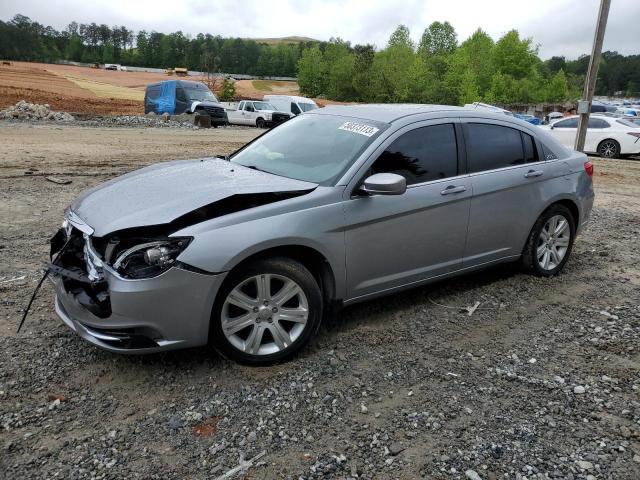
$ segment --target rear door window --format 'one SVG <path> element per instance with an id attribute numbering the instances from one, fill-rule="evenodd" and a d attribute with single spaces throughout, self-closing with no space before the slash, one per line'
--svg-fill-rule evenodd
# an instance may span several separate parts
<path id="1" fill-rule="evenodd" d="M 520 130 L 492 124 L 468 123 L 466 132 L 467 156 L 469 169 L 471 173 L 507 167 L 526 163 Z"/>
<path id="2" fill-rule="evenodd" d="M 392 142 L 372 165 L 371 173 L 395 173 L 405 177 L 408 185 L 457 176 L 457 146 L 454 124 L 444 124 L 418 128 L 404 134 Z"/>

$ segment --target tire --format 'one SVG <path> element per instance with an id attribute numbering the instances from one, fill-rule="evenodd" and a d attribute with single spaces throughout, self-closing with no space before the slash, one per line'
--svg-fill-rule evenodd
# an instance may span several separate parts
<path id="1" fill-rule="evenodd" d="M 223 284 L 213 309 L 210 327 L 210 342 L 223 357 L 248 365 L 266 365 L 286 360 L 301 350 L 317 332 L 320 326 L 323 314 L 322 292 L 315 278 L 304 265 L 289 258 L 279 257 L 257 261 L 232 272 Z M 265 290 L 263 280 L 269 285 L 269 292 L 262 294 Z"/>
<path id="2" fill-rule="evenodd" d="M 266 125 L 264 119 L 260 118 L 259 117 L 256 121 L 256 124 L 257 128 L 261 128 L 262 129 L 266 127 Z"/>
<path id="3" fill-rule="evenodd" d="M 604 158 L 610 158 L 612 159 L 619 158 L 621 149 L 619 144 L 616 140 L 610 139 L 605 139 L 597 146 L 597 151 L 600 156 Z"/>
<path id="4" fill-rule="evenodd" d="M 528 238 L 522 254 L 522 265 L 528 272 L 538 276 L 550 277 L 558 274 L 563 268 L 570 257 L 576 233 L 575 220 L 569 209 L 563 205 L 555 204 L 542 213 L 534 225 Z M 567 222 L 560 234 L 558 231 L 562 226 L 561 220 Z M 551 228 L 555 228 L 555 236 L 547 233 Z"/>

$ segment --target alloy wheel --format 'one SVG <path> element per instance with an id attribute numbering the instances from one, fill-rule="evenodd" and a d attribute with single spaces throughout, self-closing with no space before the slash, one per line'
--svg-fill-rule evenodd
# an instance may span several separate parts
<path id="1" fill-rule="evenodd" d="M 607 158 L 611 158 L 615 157 L 618 153 L 618 147 L 616 143 L 612 141 L 605 141 L 600 144 L 599 149 L 599 154 L 603 157 Z"/>
<path id="2" fill-rule="evenodd" d="M 309 304 L 303 289 L 294 281 L 284 276 L 275 274 L 259 274 L 251 277 L 236 285 L 226 297 L 221 313 L 221 324 L 224 335 L 235 348 L 250 355 L 267 355 L 283 351 L 298 339 L 305 329 L 309 316 Z"/>
<path id="3" fill-rule="evenodd" d="M 562 215 L 555 215 L 547 220 L 539 235 L 536 253 L 538 262 L 541 268 L 545 270 L 552 270 L 559 266 L 562 262 L 567 253 L 570 244 L 571 236 L 571 229 L 568 220 Z"/>

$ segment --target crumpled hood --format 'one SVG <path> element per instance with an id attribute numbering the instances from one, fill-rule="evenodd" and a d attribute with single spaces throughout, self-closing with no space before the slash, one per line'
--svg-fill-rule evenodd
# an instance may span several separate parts
<path id="1" fill-rule="evenodd" d="M 197 209 L 235 195 L 277 192 L 294 192 L 314 189 L 317 184 L 291 179 L 258 171 L 217 158 L 176 161 L 149 166 L 109 181 L 82 193 L 71 206 L 71 210 L 94 229 L 94 235 L 101 237 L 109 233 L 127 228 L 166 224 L 179 217 Z"/>

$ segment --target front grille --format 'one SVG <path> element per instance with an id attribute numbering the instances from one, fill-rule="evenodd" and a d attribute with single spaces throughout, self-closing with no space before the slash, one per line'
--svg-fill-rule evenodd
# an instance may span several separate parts
<path id="1" fill-rule="evenodd" d="M 204 110 L 212 117 L 220 118 L 224 116 L 224 112 L 225 112 L 224 108 L 220 107 L 210 106 L 203 106 Z"/>
<path id="2" fill-rule="evenodd" d="M 73 296 L 79 304 L 99 318 L 108 318 L 111 314 L 111 306 L 108 285 L 102 277 L 102 273 L 99 267 L 99 258 L 91 259 L 88 264 L 87 259 L 89 255 L 85 235 L 74 227 L 68 233 L 63 230 L 52 239 L 52 258 L 59 269 L 53 274 L 61 276 L 65 290 Z M 66 247 L 61 253 L 59 246 L 54 247 L 53 240 L 60 236 L 64 236 Z"/>

